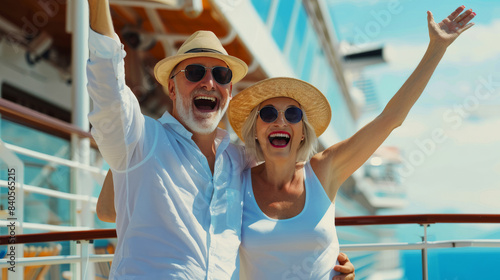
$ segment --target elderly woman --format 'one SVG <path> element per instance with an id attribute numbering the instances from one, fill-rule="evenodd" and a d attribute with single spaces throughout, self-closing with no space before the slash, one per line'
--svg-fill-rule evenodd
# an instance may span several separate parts
<path id="1" fill-rule="evenodd" d="M 461 6 L 440 23 L 435 23 L 432 14 L 428 11 L 428 21 L 430 41 L 427 51 L 416 69 L 379 116 L 351 137 L 314 155 L 314 147 L 318 136 L 322 134 L 329 124 L 331 116 L 331 110 L 328 102 L 321 92 L 308 83 L 290 78 L 275 78 L 262 81 L 244 90 L 233 98 L 228 113 L 232 127 L 245 144 L 248 152 L 262 163 L 242 173 L 245 192 L 242 237 L 242 245 L 240 251 L 242 267 L 240 277 L 250 279 L 337 279 L 332 267 L 339 253 L 339 249 L 334 222 L 334 203 L 337 192 L 342 183 L 369 158 L 395 128 L 401 125 L 409 111 L 421 94 L 449 45 L 463 32 L 474 24 L 468 22 L 476 15 L 470 9 L 464 12 L 465 7 Z M 109 221 L 115 221 L 112 180 L 107 180 L 100 195 L 97 210 L 100 218 Z M 349 273 L 346 278 L 352 279 L 353 274 L 350 268 L 344 272 Z"/>
<path id="2" fill-rule="evenodd" d="M 418 66 L 406 82 L 390 101 L 381 114 L 351 137 L 316 154 L 314 148 L 317 137 L 322 134 L 330 123 L 331 111 L 327 100 L 321 92 L 308 83 L 290 78 L 273 78 L 262 81 L 244 90 L 232 99 L 228 112 L 229 120 L 235 132 L 245 143 L 247 152 L 263 163 L 244 172 L 244 206 L 242 232 L 242 242 L 240 247 L 241 277 L 251 279 L 333 279 L 332 263 L 340 252 L 334 223 L 335 211 L 335 197 L 342 183 L 372 155 L 394 129 L 401 125 L 409 111 L 421 94 L 449 45 L 464 31 L 474 24 L 467 24 L 476 15 L 471 10 L 464 12 L 463 5 L 438 24 L 434 22 L 432 13 L 428 12 L 430 42 L 426 53 Z"/>

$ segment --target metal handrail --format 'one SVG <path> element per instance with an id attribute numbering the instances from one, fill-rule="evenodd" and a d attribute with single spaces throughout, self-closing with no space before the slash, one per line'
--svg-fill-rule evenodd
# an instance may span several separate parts
<path id="1" fill-rule="evenodd" d="M 369 225 L 405 224 L 418 224 L 422 225 L 424 224 L 447 223 L 500 223 L 500 215 L 496 214 L 413 214 L 411 215 L 397 215 L 375 216 L 362 216 L 336 217 L 335 222 L 336 226 L 346 226 Z"/>
<path id="2" fill-rule="evenodd" d="M 67 232 L 80 231 L 91 230 L 94 228 L 82 226 L 61 225 L 57 225 L 42 223 L 23 222 L 22 225 L 23 230 L 35 230 L 39 232 L 41 231 L 46 232 Z M 0 220 L 0 227 L 4 227 L 8 228 L 11 224 L 12 220 L 8 219 L 4 219 Z M 5 213 L 3 213 L 3 216 L 5 216 Z"/>
<path id="3" fill-rule="evenodd" d="M 49 116 L 2 98 L 0 98 L 0 114 L 7 116 L 14 120 L 19 121 L 32 127 L 41 128 L 45 130 L 53 132 L 57 135 L 62 135 L 68 137 L 72 135 L 77 135 L 82 138 L 89 138 L 92 147 L 97 148 L 97 144 L 90 133 L 81 129 L 74 125 Z"/>
<path id="4" fill-rule="evenodd" d="M 455 240 L 437 241 L 433 241 L 410 243 L 370 243 L 356 244 L 342 245 L 340 246 L 343 251 L 371 251 L 394 250 L 421 250 L 425 248 L 427 249 L 448 248 L 476 247 L 500 247 L 500 240 Z"/>
<path id="5" fill-rule="evenodd" d="M 25 183 L 23 191 L 31 193 L 41 194 L 55 198 L 64 199 L 72 201 L 90 201 L 93 205 L 97 204 L 97 197 L 90 197 L 85 195 L 81 195 L 72 193 L 64 192 L 51 189 L 44 188 L 31 185 L 26 185 Z M 8 181 L 0 180 L 0 187 L 8 188 Z"/>
<path id="6" fill-rule="evenodd" d="M 18 235 L 13 237 L 9 235 L 0 236 L 0 245 L 15 244 L 38 243 L 46 242 L 65 241 L 91 240 L 100 239 L 116 238 L 116 229 L 95 229 L 93 230 L 77 231 L 57 232 L 26 234 Z"/>
<path id="7" fill-rule="evenodd" d="M 96 174 L 101 174 L 99 175 L 105 176 L 106 172 L 100 168 L 92 166 L 71 160 L 66 159 L 38 152 L 11 144 L 5 143 L 6 148 L 7 148 L 14 152 L 34 158 L 43 160 L 57 164 L 73 168 L 77 168 L 83 170 Z"/>
<path id="8" fill-rule="evenodd" d="M 500 223 L 500 215 L 492 214 L 423 214 L 419 215 L 404 215 L 339 217 L 335 219 L 337 226 L 384 225 L 393 224 L 419 224 L 424 226 L 424 237 L 422 242 L 412 243 L 388 243 L 366 244 L 352 244 L 340 246 L 342 251 L 368 251 L 391 250 L 422 250 L 422 274 L 424 280 L 428 279 L 428 271 L 427 250 L 441 248 L 474 247 L 500 247 L 500 240 L 453 240 L 430 242 L 427 239 L 427 228 L 430 224 L 445 223 Z M 112 261 L 113 254 L 89 254 L 90 244 L 96 239 L 116 238 L 116 229 L 101 229 L 94 230 L 25 234 L 14 236 L 0 236 L 0 245 L 7 245 L 12 246 L 18 244 L 44 242 L 67 241 L 77 241 L 81 244 L 80 255 L 57 256 L 47 257 L 19 258 L 16 263 L 22 266 L 31 265 L 74 263 L 80 262 L 81 267 L 87 267 L 89 262 L 99 262 Z M 3 258 L 0 262 L 0 268 L 9 267 L 9 261 Z"/>
<path id="9" fill-rule="evenodd" d="M 373 216 L 362 216 L 336 217 L 335 222 L 336 226 L 350 226 L 373 225 L 404 224 L 416 224 L 425 225 L 440 223 L 500 223 L 500 215 L 494 214 L 417 214 L 413 215 L 395 215 Z M 96 229 L 94 230 L 80 231 L 56 232 L 16 235 L 15 244 L 60 241 L 83 240 L 88 240 L 112 238 L 116 238 L 116 233 L 115 229 Z M 0 236 L 0 245 L 8 244 L 10 235 Z"/>

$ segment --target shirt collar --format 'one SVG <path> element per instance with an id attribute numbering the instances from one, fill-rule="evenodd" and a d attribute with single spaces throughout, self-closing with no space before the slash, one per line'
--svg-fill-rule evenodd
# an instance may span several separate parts
<path id="1" fill-rule="evenodd" d="M 184 138 L 188 139 L 192 141 L 192 133 L 189 131 L 176 119 L 166 110 L 165 113 L 157 120 L 163 125 L 168 125 L 177 133 Z M 216 128 L 216 134 L 215 143 L 217 154 L 225 150 L 230 142 L 230 138 L 228 132 L 220 128 Z"/>
<path id="2" fill-rule="evenodd" d="M 190 132 L 176 119 L 167 111 L 165 111 L 165 113 L 157 120 L 163 125 L 168 125 L 177 133 L 183 137 L 189 139 L 191 139 L 192 135 L 192 133 Z"/>

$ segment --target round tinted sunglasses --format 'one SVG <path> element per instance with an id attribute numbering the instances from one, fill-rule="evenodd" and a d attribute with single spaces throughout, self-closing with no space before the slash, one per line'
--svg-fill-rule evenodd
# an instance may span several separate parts
<path id="1" fill-rule="evenodd" d="M 303 113 L 301 109 L 295 106 L 292 106 L 283 111 L 281 111 L 277 110 L 274 106 L 268 105 L 269 106 L 265 106 L 258 111 L 259 116 L 262 120 L 263 121 L 267 123 L 271 123 L 273 122 L 278 118 L 279 112 L 283 112 L 286 120 L 290 123 L 293 124 L 297 123 L 301 121 L 303 116 Z"/>
<path id="2" fill-rule="evenodd" d="M 173 78 L 181 72 L 184 72 L 186 79 L 192 82 L 198 82 L 202 80 L 206 74 L 207 70 L 211 69 L 212 75 L 215 81 L 220 84 L 223 85 L 227 84 L 231 81 L 232 77 L 232 72 L 229 68 L 220 66 L 210 67 L 206 67 L 202 65 L 196 64 L 192 64 L 187 66 L 186 66 L 184 70 L 181 70 L 170 77 Z"/>

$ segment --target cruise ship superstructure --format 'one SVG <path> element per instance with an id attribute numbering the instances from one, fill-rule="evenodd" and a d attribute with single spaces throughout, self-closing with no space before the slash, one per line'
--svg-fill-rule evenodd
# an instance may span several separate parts
<path id="1" fill-rule="evenodd" d="M 2 173 L 0 177 L 0 235 L 11 235 L 11 221 L 17 219 L 13 235 L 32 233 L 83 230 L 99 228 L 113 228 L 114 224 L 100 222 L 95 215 L 95 207 L 107 166 L 90 136 L 87 115 L 91 106 L 86 90 L 85 64 L 87 59 L 88 15 L 87 1 L 81 0 L 67 1 L 61 0 L 3 1 L 0 10 L 0 112 L 0 159 Z M 351 135 L 356 131 L 358 118 L 364 107 L 356 92 L 356 70 L 346 68 L 346 55 L 340 52 L 325 0 L 110 0 L 114 26 L 127 52 L 125 64 L 127 83 L 137 97 L 145 114 L 156 118 L 171 107 L 171 102 L 161 86 L 154 80 L 153 67 L 158 60 L 173 54 L 186 38 L 196 30 L 211 30 L 217 35 L 229 53 L 242 59 L 249 65 L 249 74 L 233 88 L 233 94 L 262 79 L 281 76 L 295 77 L 310 82 L 323 92 L 331 104 L 333 116 L 330 126 L 320 140 L 321 148 L 327 147 Z M 356 175 L 349 178 L 337 196 L 336 204 L 337 216 L 373 215 L 380 209 L 399 207 L 405 203 L 405 193 L 397 178 L 398 152 L 396 148 L 384 148 L 376 153 Z M 1 279 L 79 279 L 84 275 L 89 279 L 105 279 L 109 264 L 105 261 L 86 268 L 89 274 L 80 272 L 75 264 L 26 265 L 23 271 L 14 273 L 3 266 Z M 366 279 L 376 271 L 394 268 L 398 264 L 391 261 L 396 257 L 376 252 L 350 252 L 349 256 L 356 267 L 356 279 Z M 16 256 L 63 256 L 73 254 L 79 250 L 74 242 L 65 241 L 28 245 L 17 245 Z M 341 244 L 374 243 L 390 238 L 390 231 L 382 231 L 360 227 L 342 227 L 337 230 Z M 96 240 L 90 248 L 96 252 L 112 252 L 113 240 Z M 10 173 L 3 171 L 15 169 L 17 192 L 14 198 L 9 193 Z M 219 126 L 231 130 L 225 117 Z M 237 136 L 232 132 L 232 140 L 238 142 Z M 15 203 L 15 212 L 8 211 Z M 2 251 L 9 253 L 8 246 Z"/>

